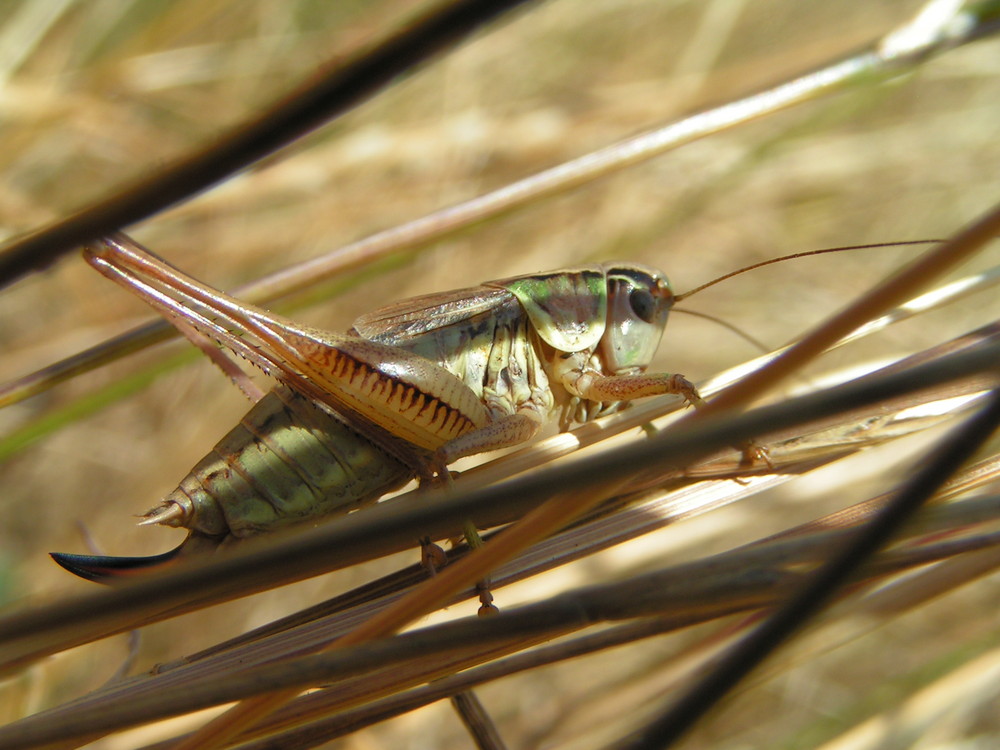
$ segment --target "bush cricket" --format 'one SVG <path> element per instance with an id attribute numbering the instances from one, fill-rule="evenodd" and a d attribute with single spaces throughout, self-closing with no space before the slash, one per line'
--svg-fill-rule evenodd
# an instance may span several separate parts
<path id="1" fill-rule="evenodd" d="M 237 300 L 179 273 L 121 234 L 85 249 L 87 260 L 108 277 L 133 290 L 169 318 L 179 319 L 275 376 L 282 384 L 259 401 L 242 420 L 141 523 L 188 528 L 190 537 L 171 553 L 147 558 L 112 558 L 55 554 L 53 558 L 73 572 L 97 580 L 170 562 L 183 553 L 370 503 L 414 478 L 446 474 L 447 465 L 459 457 L 525 443 L 547 422 L 557 420 L 562 430 L 623 408 L 633 398 L 676 393 L 694 405 L 702 402 L 694 386 L 680 375 L 645 373 L 658 345 L 675 297 L 663 273 L 639 264 L 610 263 L 510 278 L 394 303 L 359 318 L 348 334 L 336 334 L 300 325 Z"/>

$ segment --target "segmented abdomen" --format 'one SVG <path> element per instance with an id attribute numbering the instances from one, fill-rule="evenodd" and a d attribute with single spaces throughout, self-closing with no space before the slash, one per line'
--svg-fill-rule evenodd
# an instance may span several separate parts
<path id="1" fill-rule="evenodd" d="M 209 453 L 151 515 L 177 504 L 184 510 L 184 517 L 166 522 L 213 536 L 230 534 L 243 537 L 335 512 L 346 512 L 402 486 L 413 477 L 414 472 L 299 394 L 281 385 L 261 399 Z"/>

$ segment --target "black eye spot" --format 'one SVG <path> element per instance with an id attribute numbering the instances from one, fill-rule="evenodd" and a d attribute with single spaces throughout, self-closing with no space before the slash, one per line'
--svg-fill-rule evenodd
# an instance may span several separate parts
<path id="1" fill-rule="evenodd" d="M 630 292 L 629 301 L 632 310 L 638 318 L 648 323 L 652 323 L 656 309 L 656 303 L 652 295 L 647 289 L 634 289 Z"/>

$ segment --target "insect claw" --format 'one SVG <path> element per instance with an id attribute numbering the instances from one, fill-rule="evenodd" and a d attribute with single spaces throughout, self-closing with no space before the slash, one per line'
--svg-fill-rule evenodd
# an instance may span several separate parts
<path id="1" fill-rule="evenodd" d="M 478 617 L 487 617 L 500 614 L 500 609 L 493 604 L 494 598 L 488 586 L 488 582 L 481 582 L 476 585 L 481 606 L 479 608 L 477 613 Z"/>
<path id="2" fill-rule="evenodd" d="M 421 564 L 432 576 L 438 570 L 446 565 L 448 561 L 447 555 L 443 549 L 428 538 L 421 539 Z"/>
<path id="3" fill-rule="evenodd" d="M 766 446 L 760 445 L 753 441 L 749 441 L 742 446 L 741 453 L 740 467 L 748 469 L 758 467 L 762 464 L 766 465 L 769 471 L 775 471 L 775 466 L 770 457 L 770 454 Z"/>
<path id="4" fill-rule="evenodd" d="M 123 557 L 92 555 L 83 555 L 59 553 L 49 553 L 53 560 L 62 567 L 72 573 L 87 580 L 107 584 L 160 570 L 175 561 L 179 557 L 183 544 L 170 551 L 159 555 L 143 557 Z"/>

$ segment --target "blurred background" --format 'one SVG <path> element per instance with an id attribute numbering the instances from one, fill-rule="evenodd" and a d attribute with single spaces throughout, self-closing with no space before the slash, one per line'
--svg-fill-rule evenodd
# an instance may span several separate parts
<path id="1" fill-rule="evenodd" d="M 489 190 L 690 112 L 772 84 L 857 49 L 907 18 L 921 3 L 910 0 L 803 2 L 797 0 L 555 0 L 523 9 L 344 117 L 225 184 L 128 231 L 174 264 L 223 290 Z M 778 255 L 839 245 L 948 236 L 995 202 L 1000 171 L 998 42 L 957 50 L 900 79 L 851 91 L 721 134 L 391 261 L 349 278 L 334 298 L 295 313 L 303 321 L 343 331 L 358 314 L 386 301 L 511 275 L 621 257 L 663 268 L 680 292 L 742 265 Z M 403 24 L 427 4 L 404 0 L 326 3 L 315 0 L 153 0 L 113 2 L 27 1 L 0 4 L 0 239 L 8 239 L 76 209 L 212 139 L 331 61 L 347 56 Z M 85 552 L 79 522 L 108 554 L 148 554 L 173 548 L 181 534 L 163 529 L 135 529 L 131 518 L 155 504 L 247 409 L 246 400 L 206 361 L 193 357 L 189 366 L 164 373 L 145 389 L 7 450 L 0 472 L 0 606 L 12 609 L 53 600 L 88 587 L 51 563 L 47 551 Z M 996 632 L 996 579 L 898 621 L 867 639 L 807 660 L 739 695 L 685 747 L 816 747 L 886 705 L 897 705 L 921 686 L 924 673 Z M 617 652 L 489 685 L 479 693 L 513 747 L 591 747 L 590 726 L 611 695 L 633 711 L 661 689 L 654 664 L 675 642 L 651 641 L 624 655 Z M 72 256 L 0 294 L 0 379 L 19 377 L 150 318 L 147 308 Z M 685 306 L 722 317 L 773 346 L 792 339 L 918 252 L 896 247 L 792 262 L 737 278 L 691 299 Z M 137 669 L 171 660 L 376 576 L 375 567 L 339 573 L 147 628 Z M 101 685 L 125 656 L 123 637 L 51 658 L 0 688 L 0 719 L 6 721 Z M 675 315 L 656 366 L 698 381 L 757 354 L 746 342 L 704 320 Z M 981 299 L 909 323 L 831 357 L 824 367 L 848 367 L 914 351 L 990 319 Z M 0 429 L 9 436 L 49 414 L 81 404 L 88 394 L 138 376 L 162 357 L 162 351 L 135 356 L 0 412 Z M 377 727 L 339 747 L 450 748 L 470 745 L 449 707 L 442 704 Z M 714 543 L 725 549 L 785 524 L 786 506 L 743 508 Z M 995 747 L 997 723 L 968 717 L 945 741 L 926 740 L 921 747 Z M 189 725 L 104 740 L 100 747 L 131 747 Z M 676 531 L 680 560 L 704 549 L 684 549 L 684 531 Z M 996 250 L 984 253 L 976 265 L 994 265 Z"/>

